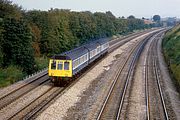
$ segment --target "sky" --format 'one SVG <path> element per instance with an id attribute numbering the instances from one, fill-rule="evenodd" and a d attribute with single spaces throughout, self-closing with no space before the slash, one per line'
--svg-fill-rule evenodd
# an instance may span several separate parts
<path id="1" fill-rule="evenodd" d="M 138 18 L 143 18 L 141 17 L 150 18 L 154 15 L 159 15 L 162 17 L 176 17 L 180 18 L 180 0 L 12 0 L 14 4 L 15 3 L 22 6 L 24 8 L 22 9 L 31 10 L 35 9 L 40 10 L 48 10 L 51 8 L 67 9 L 71 9 L 73 11 L 84 11 L 99 12 L 103 12 L 110 11 L 117 17 L 121 17 L 123 16 L 128 17 L 129 15 L 133 15 Z"/>

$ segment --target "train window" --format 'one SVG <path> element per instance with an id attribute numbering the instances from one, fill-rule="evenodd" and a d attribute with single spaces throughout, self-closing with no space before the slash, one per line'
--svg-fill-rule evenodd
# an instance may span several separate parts
<path id="1" fill-rule="evenodd" d="M 76 61 L 76 68 L 78 65 L 78 58 Z"/>
<path id="2" fill-rule="evenodd" d="M 92 50 L 90 53 L 90 59 L 92 56 Z"/>
<path id="3" fill-rule="evenodd" d="M 85 60 L 85 56 L 83 56 L 83 63 Z"/>
<path id="4" fill-rule="evenodd" d="M 93 56 L 95 56 L 96 52 L 96 50 L 93 50 Z"/>
<path id="5" fill-rule="evenodd" d="M 81 58 L 81 64 L 83 61 L 83 55 Z"/>
<path id="6" fill-rule="evenodd" d="M 81 58 L 81 63 L 83 63 L 83 55 Z"/>
<path id="7" fill-rule="evenodd" d="M 51 69 L 54 69 L 55 71 L 56 67 L 56 61 L 53 61 L 51 64 Z"/>
<path id="8" fill-rule="evenodd" d="M 69 70 L 69 62 L 64 62 L 64 70 Z"/>
<path id="9" fill-rule="evenodd" d="M 80 57 L 80 65 L 82 62 L 82 57 Z"/>
<path id="10" fill-rule="evenodd" d="M 77 65 L 76 59 L 73 63 L 73 67 L 74 69 Z"/>
<path id="11" fill-rule="evenodd" d="M 56 69 L 61 70 L 63 69 L 63 63 L 61 62 L 58 63 L 58 68 Z"/>
<path id="12" fill-rule="evenodd" d="M 80 58 L 78 58 L 78 66 L 80 63 Z"/>
<path id="13" fill-rule="evenodd" d="M 75 61 L 73 61 L 73 68 L 75 68 Z"/>
<path id="14" fill-rule="evenodd" d="M 97 53 L 101 52 L 100 51 L 100 47 L 97 47 Z"/>
<path id="15" fill-rule="evenodd" d="M 87 53 L 85 56 L 85 62 L 87 59 Z"/>

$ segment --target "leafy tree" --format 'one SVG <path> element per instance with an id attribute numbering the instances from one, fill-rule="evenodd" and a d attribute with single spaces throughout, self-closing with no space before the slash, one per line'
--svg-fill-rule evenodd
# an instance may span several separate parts
<path id="1" fill-rule="evenodd" d="M 107 10 L 106 15 L 112 19 L 116 19 L 116 18 L 112 13 L 111 11 L 108 11 Z"/>
<path id="2" fill-rule="evenodd" d="M 25 19 L 29 22 L 27 23 L 31 23 L 35 25 L 36 25 L 41 32 L 41 38 L 39 43 L 40 49 L 41 54 L 45 54 L 48 53 L 48 35 L 49 30 L 52 30 L 48 27 L 50 26 L 47 18 L 48 16 L 48 12 L 44 11 L 34 10 L 33 11 L 29 11 L 25 13 Z"/>
<path id="3" fill-rule="evenodd" d="M 0 0 L 0 18 L 11 17 L 18 19 L 20 19 L 22 16 L 21 12 L 22 13 L 21 9 L 23 9 L 16 4 L 12 4 L 12 1 L 8 0 Z"/>
<path id="4" fill-rule="evenodd" d="M 40 52 L 40 45 L 41 33 L 40 29 L 34 24 L 32 23 L 31 22 L 30 27 L 32 34 L 32 45 L 34 49 L 35 55 L 35 57 L 40 57 L 41 53 Z"/>
<path id="5" fill-rule="evenodd" d="M 67 9 L 51 9 L 47 11 L 34 10 L 26 11 L 22 10 L 22 8 L 8 0 L 0 0 L 0 67 L 0 71 L 3 75 L 0 74 L 0 85 L 1 81 L 7 78 L 1 76 L 5 75 L 9 75 L 5 72 L 7 68 L 9 72 L 14 70 L 16 72 L 13 76 L 16 76 L 16 73 L 20 72 L 21 72 L 20 78 L 23 75 L 22 71 L 26 74 L 30 74 L 36 70 L 36 68 L 42 68 L 47 65 L 48 60 L 45 56 L 50 56 L 55 54 L 59 54 L 65 51 L 69 50 L 82 44 L 93 40 L 105 37 L 110 37 L 115 34 L 126 34 L 135 30 L 147 28 L 148 26 L 144 24 L 143 20 L 137 19 L 132 15 L 127 19 L 123 17 L 121 18 L 116 18 L 109 10 L 105 13 L 99 12 L 92 13 L 88 11 L 80 12 L 73 12 Z M 162 23 L 158 23 L 153 26 L 158 26 Z M 17 79 L 13 77 L 12 83 Z M 179 57 L 176 58 L 179 60 Z"/>
<path id="6" fill-rule="evenodd" d="M 34 67 L 35 63 L 34 59 L 32 46 L 31 43 L 32 38 L 30 32 L 30 31 L 27 25 L 22 19 L 18 20 L 11 18 L 7 18 L 4 22 L 4 39 L 2 43 L 2 45 L 4 56 L 4 66 L 7 66 L 11 64 L 17 65 L 22 67 L 24 72 L 28 73 L 29 74 L 35 71 Z"/>
<path id="7" fill-rule="evenodd" d="M 130 19 L 135 19 L 135 16 L 131 15 L 127 18 Z"/>
<path id="8" fill-rule="evenodd" d="M 162 18 L 158 15 L 154 15 L 153 18 L 153 19 L 155 22 L 159 22 L 161 19 Z"/>
<path id="9" fill-rule="evenodd" d="M 3 62 L 3 55 L 2 48 L 3 34 L 3 30 L 4 32 L 3 25 L 3 20 L 4 19 L 0 18 L 0 68 L 2 66 Z"/>

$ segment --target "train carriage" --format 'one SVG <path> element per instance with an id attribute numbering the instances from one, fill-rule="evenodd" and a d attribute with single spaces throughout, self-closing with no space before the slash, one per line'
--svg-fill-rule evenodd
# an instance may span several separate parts
<path id="1" fill-rule="evenodd" d="M 92 42 L 81 46 L 77 48 L 67 52 L 57 55 L 54 56 L 50 58 L 49 65 L 48 74 L 52 81 L 55 82 L 60 81 L 65 78 L 71 78 L 79 72 L 84 68 L 101 56 L 108 52 L 109 44 L 109 38 L 105 38 L 107 39 L 103 39 L 97 40 Z"/>

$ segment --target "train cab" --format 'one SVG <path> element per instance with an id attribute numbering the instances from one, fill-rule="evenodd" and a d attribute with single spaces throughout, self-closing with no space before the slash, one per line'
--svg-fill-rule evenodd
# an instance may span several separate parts
<path id="1" fill-rule="evenodd" d="M 63 78 L 72 77 L 72 61 L 69 56 L 55 55 L 57 56 L 52 56 L 54 57 L 50 58 L 49 63 L 48 73 L 49 77 L 53 79 L 58 78 Z"/>

